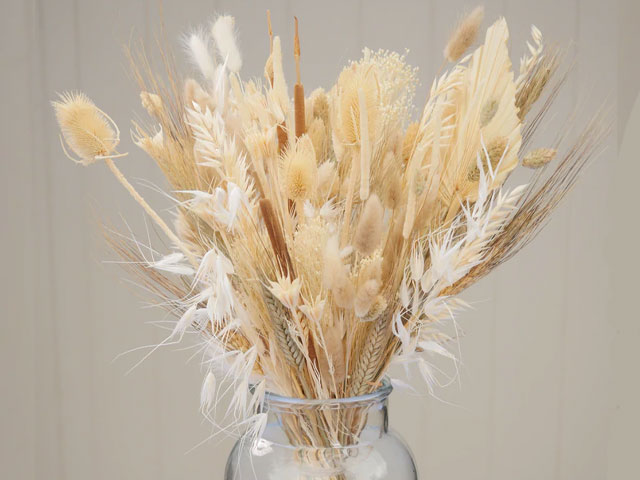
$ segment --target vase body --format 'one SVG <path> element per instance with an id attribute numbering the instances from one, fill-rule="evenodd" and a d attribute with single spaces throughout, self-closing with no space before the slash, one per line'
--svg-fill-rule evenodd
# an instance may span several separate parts
<path id="1" fill-rule="evenodd" d="M 226 480 L 417 480 L 416 467 L 410 451 L 402 440 L 388 428 L 388 398 L 392 388 L 386 381 L 380 389 L 370 394 L 344 399 L 316 400 L 296 399 L 267 394 L 262 407 L 262 412 L 267 414 L 267 424 L 259 439 L 243 437 L 237 441 L 228 459 L 225 474 Z"/>

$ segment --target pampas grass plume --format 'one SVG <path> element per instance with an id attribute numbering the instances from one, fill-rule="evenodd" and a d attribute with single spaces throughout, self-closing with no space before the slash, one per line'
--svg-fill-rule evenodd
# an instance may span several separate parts
<path id="1" fill-rule="evenodd" d="M 469 47 L 475 42 L 479 29 L 484 17 L 484 6 L 478 6 L 470 13 L 462 19 L 453 32 L 444 50 L 444 58 L 450 62 L 454 62 L 458 61 Z"/>
<path id="2" fill-rule="evenodd" d="M 211 31 L 220 55 L 226 63 L 227 68 L 232 72 L 237 73 L 240 69 L 242 65 L 242 60 L 240 52 L 238 48 L 234 31 L 235 19 L 231 16 L 221 16 L 213 23 Z"/>
<path id="3" fill-rule="evenodd" d="M 52 102 L 58 123 L 67 146 L 80 158 L 79 163 L 86 165 L 93 163 L 99 157 L 103 157 L 112 154 L 119 141 L 117 131 L 112 127 L 113 123 L 84 93 L 67 92 L 60 95 L 60 100 Z"/>
<path id="4" fill-rule="evenodd" d="M 353 244 L 357 251 L 364 255 L 371 255 L 380 244 L 383 232 L 383 219 L 384 209 L 377 195 L 372 194 L 368 199 L 364 207 L 357 225 L 354 237 Z"/>

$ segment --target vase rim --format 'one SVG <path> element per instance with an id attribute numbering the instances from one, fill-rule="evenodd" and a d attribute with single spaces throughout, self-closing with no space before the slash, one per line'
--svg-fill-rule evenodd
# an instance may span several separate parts
<path id="1" fill-rule="evenodd" d="M 304 408 L 305 407 L 330 407 L 337 408 L 370 403 L 377 403 L 386 400 L 393 390 L 393 387 L 389 379 L 385 377 L 381 381 L 381 386 L 374 391 L 366 394 L 351 397 L 322 399 L 289 397 L 270 392 L 266 392 L 264 398 L 264 404 L 271 406 L 280 406 Z"/>

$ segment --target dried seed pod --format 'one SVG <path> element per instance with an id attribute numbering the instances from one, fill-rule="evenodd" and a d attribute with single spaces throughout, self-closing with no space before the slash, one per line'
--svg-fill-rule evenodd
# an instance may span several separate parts
<path id="1" fill-rule="evenodd" d="M 444 50 L 444 58 L 450 62 L 455 62 L 460 59 L 467 49 L 474 43 L 481 24 L 484 17 L 484 6 L 477 6 L 474 10 L 461 20 L 451 35 L 449 40 Z"/>
<path id="2" fill-rule="evenodd" d="M 541 167 L 549 163 L 554 158 L 557 153 L 557 150 L 549 148 L 540 148 L 530 152 L 523 158 L 522 165 L 527 168 L 536 169 Z"/>
<path id="3" fill-rule="evenodd" d="M 382 238 L 383 230 L 383 221 L 384 209 L 377 195 L 372 194 L 368 199 L 361 214 L 354 236 L 353 245 L 362 255 L 369 255 L 375 251 L 379 246 Z"/>

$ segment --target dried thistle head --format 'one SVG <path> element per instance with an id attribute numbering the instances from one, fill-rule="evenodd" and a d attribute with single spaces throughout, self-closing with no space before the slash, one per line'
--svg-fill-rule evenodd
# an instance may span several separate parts
<path id="1" fill-rule="evenodd" d="M 375 67 L 371 64 L 361 63 L 355 63 L 343 70 L 338 79 L 337 118 L 334 126 L 343 142 L 348 145 L 357 145 L 361 139 L 360 124 L 361 98 L 365 99 L 363 103 L 366 109 L 369 138 L 376 138 L 375 133 L 379 124 L 380 111 L 379 86 L 377 80 Z"/>
<path id="2" fill-rule="evenodd" d="M 119 141 L 119 132 L 114 122 L 103 112 L 83 93 L 67 92 L 60 95 L 60 100 L 52 102 L 60 129 L 66 144 L 79 158 L 78 163 L 89 165 L 101 157 L 106 157 L 112 155 Z"/>
<path id="3" fill-rule="evenodd" d="M 317 168 L 316 157 L 312 141 L 308 135 L 304 134 L 289 148 L 284 158 L 283 173 L 284 182 L 283 189 L 289 199 L 294 200 L 304 200 L 310 197 L 315 189 L 317 178 Z"/>
<path id="4" fill-rule="evenodd" d="M 549 163 L 557 155 L 557 150 L 550 148 L 541 148 L 528 152 L 523 159 L 522 164 L 523 166 L 528 168 L 535 169 L 539 168 Z"/>
<path id="5" fill-rule="evenodd" d="M 322 88 L 318 88 L 312 92 L 310 98 L 312 106 L 312 111 L 313 117 L 322 119 L 324 123 L 328 126 L 329 118 L 329 101 L 326 92 Z"/>
<path id="6" fill-rule="evenodd" d="M 454 62 L 458 61 L 469 47 L 475 42 L 479 29 L 484 17 L 484 6 L 478 6 L 460 21 L 452 33 L 444 50 L 444 58 L 450 62 Z"/>

